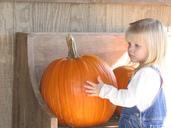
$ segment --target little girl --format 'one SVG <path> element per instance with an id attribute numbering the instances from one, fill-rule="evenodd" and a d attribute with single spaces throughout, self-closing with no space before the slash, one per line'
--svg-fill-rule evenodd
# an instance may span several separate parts
<path id="1" fill-rule="evenodd" d="M 149 18 L 139 20 L 135 22 L 131 23 L 126 32 L 125 36 L 128 43 L 128 53 L 130 60 L 134 63 L 138 63 L 139 65 L 136 70 L 129 83 L 127 89 L 118 89 L 113 86 L 108 85 L 103 82 L 100 77 L 97 78 L 99 83 L 98 84 L 88 81 L 86 82 L 85 89 L 86 93 L 90 96 L 98 96 L 107 99 L 114 104 L 120 106 L 124 107 L 119 121 L 119 128 L 159 128 L 163 127 L 164 119 L 166 115 L 166 108 L 165 97 L 163 91 L 163 81 L 161 73 L 161 66 L 165 55 L 166 43 L 166 31 L 164 27 L 160 21 Z"/>

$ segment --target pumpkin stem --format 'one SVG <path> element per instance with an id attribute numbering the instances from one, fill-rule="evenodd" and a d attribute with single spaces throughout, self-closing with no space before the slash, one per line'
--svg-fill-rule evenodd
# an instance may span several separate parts
<path id="1" fill-rule="evenodd" d="M 72 35 L 71 34 L 68 34 L 67 38 L 66 36 L 66 40 L 68 48 L 68 58 L 78 58 L 79 56 L 78 51 L 77 53 L 76 43 Z"/>

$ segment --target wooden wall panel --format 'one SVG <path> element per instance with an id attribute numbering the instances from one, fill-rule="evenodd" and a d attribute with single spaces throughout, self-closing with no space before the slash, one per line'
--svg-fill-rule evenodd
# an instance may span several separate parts
<path id="1" fill-rule="evenodd" d="M 32 4 L 30 3 L 18 3 L 16 4 L 15 2 L 14 15 L 14 22 L 15 32 L 20 32 L 20 31 L 24 32 L 28 32 L 33 31 L 33 25 L 32 10 Z"/>
<path id="2" fill-rule="evenodd" d="M 89 11 L 89 16 L 90 14 L 89 19 L 89 24 L 88 28 L 89 32 L 106 32 L 106 7 L 108 7 L 104 4 L 93 4 L 89 5 L 90 10 Z"/>
<path id="3" fill-rule="evenodd" d="M 125 5 L 123 9 L 123 20 L 124 24 L 123 26 L 127 25 L 128 23 L 142 18 L 146 18 L 149 17 L 158 19 L 164 23 L 165 25 L 169 26 L 171 23 L 170 16 L 169 12 L 171 8 L 170 6 L 166 6 L 150 5 L 143 5 L 139 6 L 129 5 Z"/>
<path id="4" fill-rule="evenodd" d="M 101 3 L 105 4 L 109 3 L 112 4 L 110 3 L 119 4 L 131 4 L 129 3 L 134 4 L 144 4 L 149 5 L 147 4 L 162 5 L 171 5 L 171 1 L 169 0 L 15 0 L 13 1 L 20 2 L 46 2 L 50 3 L 51 2 L 56 3 L 54 2 L 59 3 L 87 3 L 91 4 L 94 3 L 92 4 L 97 3 Z M 3 1 L 7 2 L 7 1 L 9 2 L 14 0 L 0 0 L 0 2 Z"/>
<path id="5" fill-rule="evenodd" d="M 89 27 L 90 12 L 89 5 L 87 4 L 72 4 L 70 10 L 71 8 L 70 20 L 69 24 L 70 28 L 69 26 L 70 30 L 68 31 L 81 32 L 86 32 Z"/>
<path id="6" fill-rule="evenodd" d="M 14 51 L 13 44 L 14 46 L 13 37 L 13 14 L 12 9 L 13 11 L 13 7 L 12 3 L 6 2 L 2 2 L 4 3 L 0 3 L 0 128 L 10 128 L 12 125 L 12 96 L 13 78 L 13 49 Z"/>
<path id="7" fill-rule="evenodd" d="M 166 24 L 166 25 L 170 25 L 171 23 L 169 20 L 171 16 L 169 12 L 171 8 L 170 6 L 148 5 L 135 5 L 131 4 L 127 5 L 117 4 L 80 4 L 74 3 L 76 4 L 60 3 L 62 4 L 57 3 L 29 2 L 25 3 L 21 2 L 16 4 L 15 9 L 15 25 L 16 31 L 25 32 L 68 32 L 72 31 L 77 32 L 120 32 L 124 31 L 127 27 L 129 23 L 142 18 L 149 17 L 156 18 L 160 20 Z"/>
<path id="8" fill-rule="evenodd" d="M 113 4 L 109 4 L 107 5 L 106 20 L 106 31 L 108 32 L 112 32 L 114 31 L 119 32 L 123 32 L 123 27 L 124 29 L 123 24 L 123 15 L 122 17 L 123 13 L 123 6 L 119 4 L 117 4 L 114 6 Z"/>
<path id="9" fill-rule="evenodd" d="M 15 46 L 15 32 L 123 32 L 127 27 L 129 23 L 141 18 L 150 17 L 157 18 L 163 22 L 166 26 L 171 26 L 171 7 L 168 0 L 164 2 L 167 2 L 163 5 L 160 0 L 155 5 L 154 0 L 151 0 L 150 4 L 145 0 L 145 4 L 138 0 L 141 4 L 135 2 L 130 4 L 128 0 L 123 4 L 113 2 L 115 1 L 110 0 L 106 2 L 104 0 L 88 1 L 80 0 L 76 1 L 72 0 L 70 4 L 68 0 L 65 1 L 57 0 L 0 0 L 0 102 L 0 114 L 1 112 L 0 121 L 0 127 L 7 128 L 11 127 L 12 112 L 13 84 L 13 66 Z M 16 91 L 15 87 L 13 91 Z M 15 102 L 15 96 L 14 101 Z"/>
<path id="10" fill-rule="evenodd" d="M 29 16 L 28 14 L 30 21 L 29 19 L 30 30 L 33 32 L 62 32 L 69 31 L 70 29 L 70 20 L 71 10 L 71 6 L 70 4 L 66 4 L 48 3 L 26 3 L 29 5 L 27 5 L 30 10 L 29 11 Z M 25 9 L 26 4 L 24 3 L 21 4 L 22 8 Z M 16 15 L 20 16 L 20 14 L 16 13 Z M 18 11 L 21 12 L 21 10 Z M 20 22 L 17 23 L 20 24 Z M 24 32 L 26 31 L 21 31 Z"/>

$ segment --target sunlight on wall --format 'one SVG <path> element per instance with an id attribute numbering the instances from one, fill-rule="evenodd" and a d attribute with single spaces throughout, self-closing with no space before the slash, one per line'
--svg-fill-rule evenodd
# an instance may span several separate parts
<path id="1" fill-rule="evenodd" d="M 129 56 L 128 58 L 128 53 L 126 51 L 117 62 L 113 65 L 112 66 L 111 68 L 114 69 L 117 67 L 124 65 L 127 65 L 130 61 Z"/>
<path id="2" fill-rule="evenodd" d="M 165 127 L 167 128 L 171 127 L 171 99 L 170 101 L 171 97 L 171 32 L 168 32 L 168 44 L 167 48 L 166 57 L 165 67 L 163 67 L 167 70 L 164 71 L 165 77 L 164 75 L 165 79 L 165 83 L 164 88 L 166 98 L 167 108 L 167 116 L 165 122 Z"/>

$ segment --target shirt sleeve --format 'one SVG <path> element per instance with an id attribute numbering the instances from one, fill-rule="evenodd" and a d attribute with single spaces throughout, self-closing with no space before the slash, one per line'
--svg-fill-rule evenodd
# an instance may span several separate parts
<path id="1" fill-rule="evenodd" d="M 144 70 L 142 70 L 142 71 L 139 75 L 139 80 L 134 82 L 137 83 L 136 95 L 137 101 L 137 106 L 141 112 L 142 111 L 143 111 L 149 107 L 150 107 L 153 102 L 154 102 L 155 98 L 159 92 L 160 87 L 162 83 L 162 82 L 159 72 L 152 68 L 148 67 L 149 68 L 144 68 Z"/>
<path id="2" fill-rule="evenodd" d="M 102 87 L 99 96 L 102 98 L 108 99 L 113 104 L 125 107 L 132 107 L 136 105 L 140 110 L 143 110 L 147 108 L 152 102 L 160 87 L 160 77 L 157 71 L 149 67 L 145 68 L 144 68 L 137 72 L 130 82 L 128 86 L 128 89 L 119 89 L 119 90 L 113 86 L 105 84 Z"/>
<path id="3" fill-rule="evenodd" d="M 136 99 L 134 95 L 135 95 L 135 91 L 134 91 L 135 89 L 134 88 L 124 89 L 119 89 L 119 90 L 116 88 L 112 86 L 104 84 L 101 89 L 99 96 L 102 98 L 108 99 L 110 102 L 116 105 L 126 107 L 132 107 L 136 105 Z"/>

